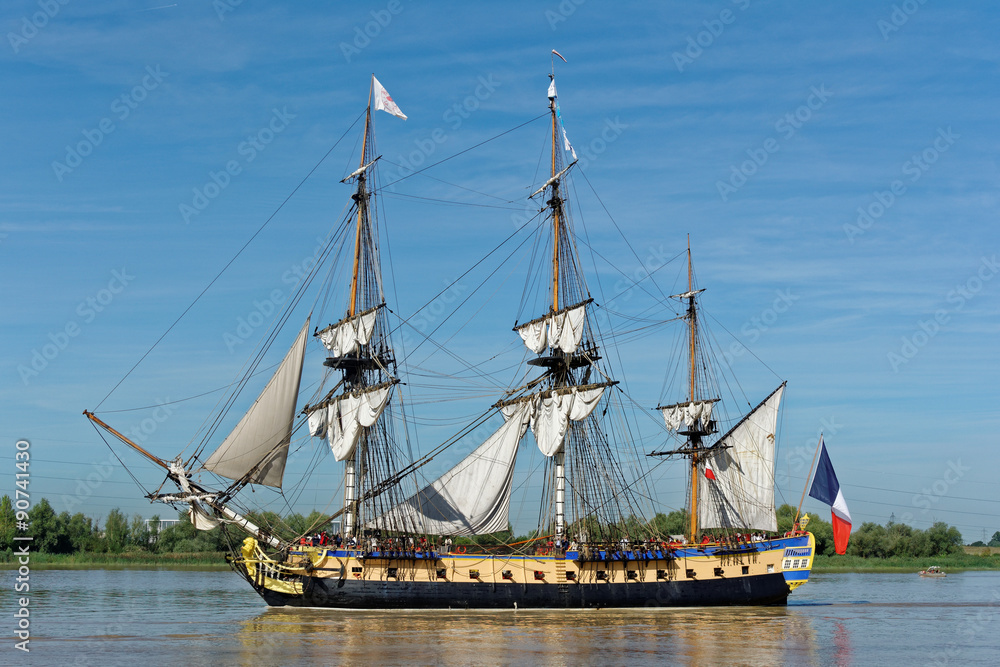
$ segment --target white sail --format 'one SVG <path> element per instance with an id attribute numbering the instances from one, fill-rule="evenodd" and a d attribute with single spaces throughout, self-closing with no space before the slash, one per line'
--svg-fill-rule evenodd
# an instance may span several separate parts
<path id="1" fill-rule="evenodd" d="M 539 449 L 545 456 L 550 457 L 562 451 L 569 421 L 581 421 L 589 416 L 600 400 L 607 384 L 561 388 L 533 396 L 527 399 L 532 405 L 530 417 L 530 425 Z"/>
<path id="2" fill-rule="evenodd" d="M 381 306 L 377 306 L 355 316 L 347 318 L 320 331 L 317 335 L 334 357 L 340 357 L 355 352 L 362 346 L 368 344 L 374 331 L 377 312 Z"/>
<path id="3" fill-rule="evenodd" d="M 309 324 L 307 319 L 291 348 L 255 402 L 234 429 L 204 464 L 204 468 L 221 476 L 236 480 L 241 479 L 251 471 L 249 482 L 280 488 L 293 426 Z"/>
<path id="4" fill-rule="evenodd" d="M 191 524 L 198 530 L 205 531 L 209 531 L 219 526 L 220 522 L 210 514 L 196 501 L 190 502 L 189 517 Z"/>
<path id="5" fill-rule="evenodd" d="M 516 329 L 529 350 L 537 354 L 545 350 L 548 344 L 547 334 L 548 326 L 548 319 L 541 319 L 521 326 Z"/>
<path id="6" fill-rule="evenodd" d="M 509 521 L 508 514 L 516 451 L 519 442 L 526 432 L 532 409 L 530 401 L 504 407 L 505 423 L 481 445 L 452 469 L 405 501 L 390 510 L 373 524 L 383 529 L 445 535 L 471 535 L 491 533 L 507 529 Z"/>
<path id="7" fill-rule="evenodd" d="M 515 329 L 519 334 L 529 350 L 535 353 L 540 353 L 548 347 L 559 349 L 567 353 L 575 352 L 581 341 L 583 336 L 586 313 L 586 302 L 519 326 Z"/>
<path id="8" fill-rule="evenodd" d="M 569 413 L 574 397 L 573 392 L 565 393 L 554 392 L 550 395 L 538 398 L 531 419 L 531 426 L 537 445 L 542 454 L 548 457 L 552 456 L 562 449 L 569 420 Z"/>
<path id="9" fill-rule="evenodd" d="M 308 415 L 308 424 L 309 434 L 316 437 L 325 436 L 327 431 L 327 411 L 324 409 L 319 409 L 312 412 Z"/>
<path id="10" fill-rule="evenodd" d="M 671 430 L 678 430 L 682 424 L 691 428 L 699 419 L 706 428 L 710 420 L 714 404 L 717 400 L 703 400 L 660 407 L 667 428 Z"/>
<path id="11" fill-rule="evenodd" d="M 337 461 L 343 461 L 352 455 L 364 428 L 374 425 L 387 405 L 393 383 L 386 383 L 348 394 L 330 401 L 325 411 L 321 409 L 317 412 L 325 412 L 326 433 L 333 455 Z M 313 426 L 312 414 L 310 416 L 310 426 Z M 318 431 L 315 435 L 322 435 L 322 431 Z"/>
<path id="12" fill-rule="evenodd" d="M 549 331 L 549 341 L 551 346 L 567 353 L 575 352 L 582 339 L 586 314 L 585 305 L 579 305 L 563 312 L 552 316 Z"/>
<path id="13" fill-rule="evenodd" d="M 785 385 L 784 383 L 748 414 L 713 447 L 699 465 L 700 472 L 704 475 L 704 461 L 708 459 L 715 479 L 703 478 L 699 488 L 704 490 L 698 504 L 700 525 L 705 528 L 755 529 L 769 531 L 777 530 L 774 501 L 775 430 L 779 407 Z"/>

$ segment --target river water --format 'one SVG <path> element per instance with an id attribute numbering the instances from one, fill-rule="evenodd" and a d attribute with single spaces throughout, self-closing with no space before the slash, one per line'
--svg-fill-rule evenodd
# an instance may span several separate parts
<path id="1" fill-rule="evenodd" d="M 670 663 L 705 665 L 1000 665 L 1000 572 L 957 572 L 944 579 L 921 579 L 915 574 L 816 574 L 790 597 L 788 607 L 554 611 L 491 611 L 348 612 L 267 608 L 247 585 L 231 572 L 151 570 L 32 570 L 30 582 L 30 654 L 15 649 L 15 572 L 3 572 L 2 604 L 7 627 L 0 650 L 0 664 L 77 665 L 380 665 L 416 664 L 483 665 L 514 664 L 589 665 L 652 665 Z"/>

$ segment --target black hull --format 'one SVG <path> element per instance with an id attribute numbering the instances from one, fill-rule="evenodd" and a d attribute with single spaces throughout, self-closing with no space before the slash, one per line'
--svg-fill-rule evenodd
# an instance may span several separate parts
<path id="1" fill-rule="evenodd" d="M 378 581 L 350 579 L 303 577 L 303 595 L 292 595 L 261 588 L 256 589 L 269 606 L 357 609 L 513 609 L 673 607 L 752 605 L 785 605 L 790 589 L 781 573 L 727 579 L 642 582 L 545 584 Z"/>

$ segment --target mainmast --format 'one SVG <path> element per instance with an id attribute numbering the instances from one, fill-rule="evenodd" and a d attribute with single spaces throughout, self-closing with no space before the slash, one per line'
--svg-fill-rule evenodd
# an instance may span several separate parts
<path id="1" fill-rule="evenodd" d="M 550 181 L 552 185 L 552 196 L 548 203 L 552 208 L 553 231 L 552 292 L 552 313 L 559 311 L 559 287 L 560 269 L 559 264 L 561 199 L 559 195 L 559 183 L 556 178 L 558 149 L 558 121 L 555 95 L 549 95 L 549 105 L 551 120 L 551 143 Z M 555 533 L 557 540 L 561 540 L 565 533 L 565 449 L 561 448 L 553 457 L 554 471 L 554 485 Z M 556 386 L 566 386 L 566 374 L 562 373 L 556 379 Z M 552 92 L 554 92 L 554 59 L 553 70 L 550 76 L 553 85 Z"/>
<path id="2" fill-rule="evenodd" d="M 558 138 L 558 120 L 556 110 L 556 96 L 550 96 L 549 103 L 552 131 L 551 136 L 552 142 L 550 174 L 550 180 L 553 184 L 552 189 L 552 198 L 549 203 L 552 208 L 553 230 L 553 236 L 552 311 L 556 313 L 559 309 L 559 260 L 560 238 L 560 216 L 561 208 L 559 198 L 559 182 L 554 180 L 557 172 Z M 553 73 L 550 77 L 554 84 L 554 66 Z"/>
<path id="3" fill-rule="evenodd" d="M 554 52 L 553 50 L 552 67 L 548 97 L 551 120 L 551 153 L 550 170 L 551 196 L 547 203 L 552 211 L 553 237 L 552 284 L 552 313 L 558 313 L 560 306 L 560 254 L 562 230 L 562 200 L 559 189 L 559 170 L 561 153 L 559 145 L 560 128 L 557 98 L 554 79 Z M 565 514 L 565 493 L 566 481 L 565 458 L 565 447 L 561 447 L 553 456 L 554 497 L 555 521 L 554 532 L 558 541 L 565 536 L 566 523 Z M 564 387 L 569 384 L 569 364 L 560 367 L 554 379 L 555 388 Z"/>
<path id="4" fill-rule="evenodd" d="M 529 344 L 530 349 L 540 353 L 547 345 L 551 353 L 528 363 L 548 368 L 548 399 L 553 405 L 572 404 L 581 391 L 593 391 L 598 398 L 604 390 L 587 384 L 592 365 L 598 358 L 596 347 L 586 339 L 586 307 L 589 302 L 573 249 L 570 226 L 560 189 L 562 179 L 576 161 L 563 168 L 563 140 L 566 150 L 572 150 L 562 128 L 554 76 L 554 57 L 559 54 L 553 51 L 553 65 L 548 92 L 551 132 L 551 154 L 549 179 L 532 196 L 548 190 L 546 206 L 550 211 L 552 226 L 551 307 L 547 315 L 517 329 L 524 337 L 524 327 L 548 330 L 548 338 L 537 349 Z M 569 417 L 563 437 L 547 454 L 552 457 L 554 524 L 554 536 L 560 540 L 566 536 L 566 447 L 582 437 L 582 416 Z"/>
<path id="5" fill-rule="evenodd" d="M 529 422 L 536 444 L 546 458 L 546 494 L 551 512 L 546 514 L 544 531 L 551 530 L 553 538 L 564 541 L 573 525 L 577 541 L 616 542 L 628 533 L 628 518 L 635 503 L 618 462 L 615 445 L 600 423 L 613 402 L 605 399 L 605 391 L 616 384 L 597 364 L 601 358 L 588 312 L 591 303 L 576 247 L 568 206 L 562 195 L 563 178 L 576 163 L 576 156 L 566 134 L 560 112 L 553 67 L 548 90 L 551 135 L 550 142 L 551 155 L 549 177 L 529 198 L 544 194 L 545 223 L 551 222 L 551 265 L 540 266 L 541 280 L 537 296 L 546 301 L 542 315 L 514 327 L 529 351 L 539 355 L 526 363 L 544 369 L 544 373 L 511 393 L 516 396 L 496 403 L 508 420 L 522 407 Z M 564 166 L 564 153 L 571 153 L 573 161 Z M 600 403 L 605 410 L 596 411 Z"/>

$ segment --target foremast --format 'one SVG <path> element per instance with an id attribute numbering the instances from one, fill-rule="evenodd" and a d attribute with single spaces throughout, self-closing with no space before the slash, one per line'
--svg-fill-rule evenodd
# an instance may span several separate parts
<path id="1" fill-rule="evenodd" d="M 366 166 L 369 162 L 371 143 L 369 139 L 371 131 L 371 104 L 374 81 L 373 76 L 366 113 L 359 168 L 356 172 L 356 191 L 353 197 L 357 208 L 354 258 L 348 314 L 348 319 L 355 318 L 359 310 L 359 293 L 358 288 L 361 275 L 364 233 L 370 226 L 370 195 L 367 189 Z M 363 465 L 365 443 L 344 461 L 344 535 L 348 537 L 353 536 L 359 513 L 357 490 L 357 478 L 359 465 Z M 356 367 L 344 367 L 344 383 L 347 388 L 360 388 L 364 386 L 362 370 L 363 365 L 359 363 Z M 332 367 L 337 367 L 339 360 L 333 356 L 325 363 Z"/>
<path id="2" fill-rule="evenodd" d="M 373 501 L 373 490 L 398 473 L 397 452 L 389 416 L 383 414 L 389 407 L 394 386 L 399 383 L 394 353 L 389 340 L 378 243 L 375 176 L 374 167 L 379 158 L 375 153 L 372 110 L 382 110 L 405 119 L 386 91 L 372 76 L 358 168 L 341 181 L 354 183 L 353 203 L 346 219 L 353 228 L 353 256 L 346 312 L 340 320 L 315 333 L 330 353 L 324 363 L 339 378 L 328 392 L 303 410 L 308 415 L 311 435 L 327 438 L 335 459 L 344 463 L 342 532 L 346 538 L 354 537 L 390 504 L 396 493 Z"/>
<path id="3" fill-rule="evenodd" d="M 371 143 L 369 139 L 371 132 L 371 120 L 372 90 L 374 86 L 374 77 L 372 77 L 365 119 L 359 168 L 349 176 L 340 182 L 346 182 L 352 177 L 356 178 L 356 193 L 352 196 L 357 206 L 353 265 L 350 296 L 348 307 L 348 317 L 353 318 L 358 314 L 359 298 L 358 290 L 363 250 L 363 234 L 370 226 L 369 193 L 367 189 L 367 181 L 366 170 L 372 165 L 374 161 L 369 162 Z"/>

